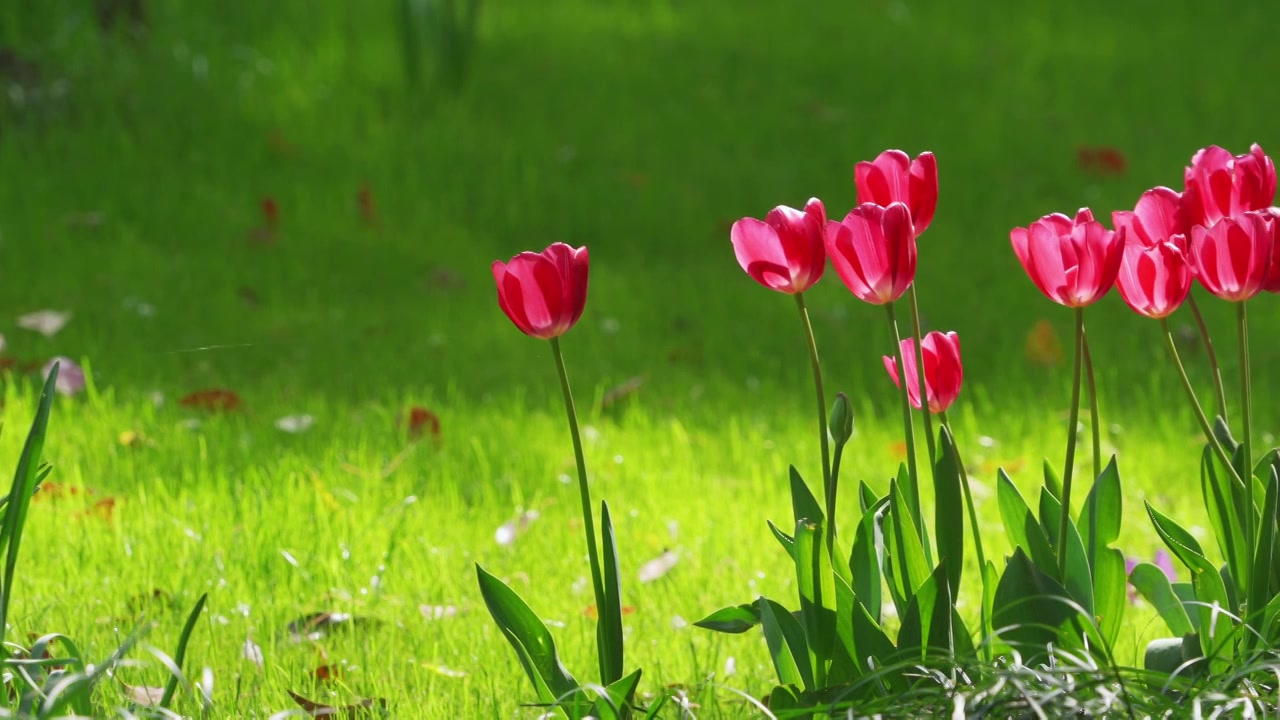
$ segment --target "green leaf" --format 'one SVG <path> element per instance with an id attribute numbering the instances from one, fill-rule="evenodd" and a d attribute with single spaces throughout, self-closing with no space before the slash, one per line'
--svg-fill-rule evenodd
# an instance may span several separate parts
<path id="1" fill-rule="evenodd" d="M 895 646 L 884 631 L 879 622 L 871 617 L 865 606 L 857 604 L 852 620 L 856 652 L 855 658 L 861 671 L 865 674 L 881 670 L 897 653 Z"/>
<path id="2" fill-rule="evenodd" d="M 605 607 L 599 609 L 599 621 L 596 628 L 602 684 L 608 686 L 622 678 L 624 663 L 624 646 L 620 584 L 621 580 L 617 557 L 616 539 L 607 502 L 602 501 L 603 564 L 604 602 Z"/>
<path id="3" fill-rule="evenodd" d="M 1267 604 L 1276 594 L 1271 582 L 1277 564 L 1280 560 L 1276 555 L 1277 517 L 1280 512 L 1280 477 L 1272 466 L 1262 509 L 1262 519 L 1252 573 L 1253 583 L 1249 588 L 1248 615 L 1247 622 L 1261 631 L 1261 626 L 1265 619 L 1264 612 Z M 1252 644 L 1257 638 L 1251 634 L 1248 642 Z"/>
<path id="4" fill-rule="evenodd" d="M 795 523 L 804 520 L 814 523 L 822 522 L 824 518 L 822 507 L 817 500 L 793 464 L 789 468 L 791 496 Z"/>
<path id="5" fill-rule="evenodd" d="M 775 686 L 768 697 L 768 705 L 771 714 L 775 715 L 789 711 L 803 709 L 806 704 L 802 702 L 799 694 L 794 684 Z M 785 714 L 781 717 L 791 717 Z"/>
<path id="6" fill-rule="evenodd" d="M 628 716 L 629 708 L 634 704 L 634 697 L 642 671 L 638 669 L 630 674 L 612 683 L 605 688 L 606 692 L 596 699 L 587 715 L 598 720 L 625 720 Z"/>
<path id="7" fill-rule="evenodd" d="M 812 668 L 809 663 L 810 656 L 802 626 L 791 613 L 777 603 L 764 597 L 760 597 L 757 602 L 766 641 L 780 683 L 784 685 L 798 685 L 806 689 L 814 689 L 814 677 Z"/>
<path id="8" fill-rule="evenodd" d="M 859 522 L 849 563 L 853 579 L 852 585 L 857 598 L 867 609 L 871 617 L 876 623 L 880 623 L 882 600 L 882 583 L 881 568 L 884 562 L 884 539 L 882 533 L 882 525 L 888 506 L 889 498 L 885 497 L 872 503 L 864 512 Z"/>
<path id="9" fill-rule="evenodd" d="M 1147 512 L 1157 532 L 1170 550 L 1190 570 L 1196 599 L 1201 605 L 1197 607 L 1202 645 L 1207 648 L 1215 648 L 1229 630 L 1218 626 L 1227 624 L 1226 619 L 1217 617 L 1210 606 L 1215 602 L 1224 609 L 1231 609 L 1225 584 L 1219 572 L 1204 556 L 1203 550 L 1193 536 L 1174 521 L 1153 508 L 1150 503 L 1146 503 Z"/>
<path id="10" fill-rule="evenodd" d="M 795 557 L 795 547 L 794 538 L 788 535 L 775 525 L 772 520 L 767 520 L 768 527 L 775 538 L 782 546 L 787 553 L 794 561 Z"/>
<path id="11" fill-rule="evenodd" d="M 504 583 L 477 564 L 476 569 L 480 590 L 491 615 L 517 653 L 518 659 L 533 684 L 539 700 L 544 703 L 556 703 L 564 699 L 582 703 L 582 711 L 588 709 L 579 684 L 562 665 L 555 648 L 554 640 L 545 625 L 521 598 Z"/>
<path id="12" fill-rule="evenodd" d="M 729 634 L 739 634 L 749 630 L 760 622 L 758 610 L 755 604 L 744 604 L 723 608 L 694 623 L 695 626 L 714 631 Z"/>
<path id="13" fill-rule="evenodd" d="M 180 672 L 184 662 L 187 646 L 196 624 L 207 600 L 209 593 L 204 593 L 200 597 L 188 617 L 180 634 L 177 646 L 173 658 L 173 663 Z M 168 709 L 179 683 L 179 676 L 172 673 L 166 685 L 158 707 Z"/>
<path id="14" fill-rule="evenodd" d="M 1181 598 L 1179 598 L 1165 572 L 1154 564 L 1145 562 L 1137 565 L 1130 575 L 1130 581 L 1138 592 L 1150 603 L 1165 622 L 1171 633 L 1178 636 L 1184 636 L 1195 631 Z"/>
<path id="15" fill-rule="evenodd" d="M 936 543 L 939 566 L 944 568 L 944 577 L 949 588 L 949 596 L 954 598 L 958 595 L 964 564 L 964 504 L 962 492 L 960 461 L 954 440 L 946 426 L 942 426 L 939 431 L 938 455 L 934 474 Z"/>
<path id="16" fill-rule="evenodd" d="M 1047 459 L 1043 459 L 1043 465 L 1044 487 L 1048 489 L 1055 498 L 1061 498 L 1063 493 L 1062 483 L 1056 471 Z"/>
<path id="17" fill-rule="evenodd" d="M 923 660 L 932 655 L 940 655 L 950 658 L 973 656 L 973 645 L 968 632 L 954 609 L 954 596 L 950 595 L 945 564 L 941 563 L 914 595 L 903 618 L 898 640 L 899 650 L 913 654 L 913 659 Z"/>
<path id="18" fill-rule="evenodd" d="M 1202 451 L 1201 464 L 1201 488 L 1206 510 L 1220 550 L 1227 563 L 1237 596 L 1248 587 L 1250 572 L 1247 542 L 1244 535 L 1242 514 L 1245 499 L 1242 486 L 1237 490 L 1229 472 L 1218 472 L 1221 465 L 1210 445 L 1206 444 Z"/>
<path id="19" fill-rule="evenodd" d="M 1061 579 L 1070 596 L 1083 607 L 1088 617 L 1092 620 L 1095 610 L 1093 587 L 1093 574 L 1086 556 L 1086 551 L 1075 522 L 1069 520 L 1067 526 L 1066 551 L 1066 577 Z M 1061 516 L 1061 506 L 1058 499 L 1043 490 L 1040 499 L 1040 512 L 1042 525 L 1046 528 L 1058 528 Z"/>
<path id="20" fill-rule="evenodd" d="M 811 664 L 814 670 L 815 687 L 826 687 L 826 675 L 834 654 L 835 644 L 837 640 L 836 603 L 834 578 L 825 542 L 822 524 L 801 519 L 796 526 L 796 576 L 799 595 L 801 616 L 806 634 Z"/>
<path id="21" fill-rule="evenodd" d="M 865 514 L 867 509 L 877 504 L 878 498 L 873 490 L 864 481 L 859 483 L 859 503 L 861 512 Z"/>
<path id="22" fill-rule="evenodd" d="M 1087 496 L 1081 512 L 1078 525 L 1091 567 L 1096 565 L 1095 560 L 1100 550 L 1107 547 L 1118 539 L 1121 527 L 1122 511 L 1122 499 L 1120 479 L 1118 471 L 1116 457 L 1113 455 L 1103 472 L 1096 480 Z"/>
<path id="23" fill-rule="evenodd" d="M 9 605 L 13 595 L 13 584 L 21 541 L 32 496 L 41 477 L 40 462 L 60 363 L 55 362 L 48 375 L 43 387 L 37 411 L 20 456 L 0 529 L 0 549 L 7 549 L 4 568 L 3 583 L 0 587 L 0 642 L 3 638 L 7 627 Z"/>
<path id="24" fill-rule="evenodd" d="M 888 552 L 889 585 L 900 617 L 904 614 L 911 597 L 928 577 L 930 573 L 913 517 L 896 481 L 891 481 L 889 494 L 890 502 L 890 512 L 885 521 L 891 525 L 888 534 L 889 547 Z"/>
<path id="25" fill-rule="evenodd" d="M 1227 455 L 1232 456 L 1240 449 L 1240 445 L 1232 436 L 1229 428 L 1225 419 L 1220 415 L 1215 417 L 1212 426 L 1212 430 L 1214 435 L 1223 447 Z"/>
<path id="26" fill-rule="evenodd" d="M 1059 642 L 1063 636 L 1061 629 L 1078 614 L 1064 587 L 1055 578 L 1037 568 L 1022 548 L 1018 547 L 1009 559 L 996 589 L 993 605 L 993 623 L 1000 639 L 1023 653 L 1026 663 L 1031 664 L 1033 659 L 1044 656 L 1048 644 Z"/>
<path id="27" fill-rule="evenodd" d="M 856 659 L 856 648 L 853 624 L 854 615 L 857 610 L 858 600 L 848 579 L 836 575 L 834 579 L 835 591 L 835 605 L 836 641 L 831 669 L 828 673 L 828 686 L 850 682 L 861 675 Z"/>
<path id="28" fill-rule="evenodd" d="M 1000 468 L 998 472 L 997 487 L 997 499 L 1003 524 L 1012 547 L 1022 547 L 1037 566 L 1046 569 L 1053 568 L 1056 576 L 1056 557 L 1042 526 L 1036 519 L 1022 495 L 1004 470 Z"/>
<path id="29" fill-rule="evenodd" d="M 1116 548 L 1099 548 L 1093 568 L 1094 574 L 1095 621 L 1105 640 L 1108 648 L 1114 648 L 1119 635 L 1124 613 L 1128 600 L 1128 592 L 1124 554 Z"/>

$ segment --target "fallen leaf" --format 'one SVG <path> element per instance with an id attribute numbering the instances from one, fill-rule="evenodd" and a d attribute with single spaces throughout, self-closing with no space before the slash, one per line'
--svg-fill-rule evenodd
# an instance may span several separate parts
<path id="1" fill-rule="evenodd" d="M 62 330 L 72 317 L 72 313 L 68 311 L 59 311 L 46 309 L 25 314 L 19 317 L 17 322 L 20 327 L 38 332 L 47 337 L 52 337 Z"/>
<path id="2" fill-rule="evenodd" d="M 114 497 L 106 497 L 95 502 L 92 506 L 74 514 L 73 518 L 77 520 L 94 517 L 110 522 L 113 518 L 116 501 Z"/>
<path id="3" fill-rule="evenodd" d="M 428 620 L 434 621 L 453 617 L 457 615 L 458 611 L 457 607 L 452 605 L 437 605 L 421 604 L 419 608 L 424 617 Z"/>
<path id="4" fill-rule="evenodd" d="M 241 400 L 238 394 L 228 389 L 207 389 L 193 392 L 181 398 L 178 402 L 184 406 L 213 411 L 232 411 L 240 407 Z"/>
<path id="5" fill-rule="evenodd" d="M 598 618 L 598 611 L 596 606 L 594 603 L 589 605 L 584 609 L 583 614 L 587 617 L 594 620 Z M 636 612 L 636 608 L 632 606 L 622 606 L 621 610 L 622 616 L 628 616 L 633 614 Z"/>
<path id="6" fill-rule="evenodd" d="M 274 232 L 278 228 L 280 219 L 280 211 L 278 202 L 272 196 L 266 196 L 261 202 L 261 210 L 265 227 Z"/>
<path id="7" fill-rule="evenodd" d="M 315 418 L 308 414 L 283 416 L 276 421 L 275 426 L 282 431 L 293 434 L 297 434 L 306 431 L 314 425 Z"/>
<path id="8" fill-rule="evenodd" d="M 332 633 L 342 631 L 353 631 L 358 628 L 374 628 L 380 626 L 381 622 L 374 619 L 352 615 L 348 613 L 332 612 L 317 612 L 299 618 L 287 624 L 287 630 L 294 640 L 318 640 Z"/>
<path id="9" fill-rule="evenodd" d="M 142 685 L 132 686 L 122 683 L 126 691 L 126 695 L 132 702 L 145 707 L 157 707 L 164 696 L 165 689 L 161 687 L 155 687 Z"/>
<path id="10" fill-rule="evenodd" d="M 373 708 L 386 709 L 386 700 L 382 698 L 375 698 L 363 699 L 354 704 L 343 706 L 332 706 L 316 702 L 306 698 L 288 689 L 289 695 L 307 712 L 314 717 L 339 717 L 356 718 L 369 715 Z"/>
<path id="11" fill-rule="evenodd" d="M 55 383 L 55 392 L 69 396 L 77 394 L 86 388 L 86 377 L 82 368 L 68 358 L 59 356 L 51 359 L 45 363 L 41 370 L 41 375 L 47 380 L 55 363 L 59 364 L 59 370 L 58 377 Z"/>
<path id="12" fill-rule="evenodd" d="M 164 609 L 168 609 L 172 604 L 171 596 L 163 590 L 158 588 L 153 588 L 150 592 L 140 593 L 129 598 L 126 602 L 126 608 L 131 615 L 136 615 L 150 609 L 158 604 Z"/>
<path id="13" fill-rule="evenodd" d="M 329 664 L 324 664 L 319 666 L 313 671 L 313 675 L 317 681 L 325 681 L 336 680 L 341 674 L 339 666 Z"/>
<path id="14" fill-rule="evenodd" d="M 1061 364 L 1063 353 L 1062 345 L 1051 323 L 1047 320 L 1041 318 L 1032 328 L 1027 336 L 1025 349 L 1027 361 L 1032 364 L 1047 367 Z"/>
<path id="15" fill-rule="evenodd" d="M 636 376 L 610 389 L 602 395 L 601 406 L 601 410 L 607 410 L 619 402 L 635 394 L 645 381 L 645 376 Z"/>
<path id="16" fill-rule="evenodd" d="M 357 202 L 362 221 L 371 228 L 378 229 L 380 225 L 375 202 L 372 192 L 368 184 L 362 184 L 357 193 Z"/>
<path id="17" fill-rule="evenodd" d="M 651 582 L 664 576 L 678 563 L 679 557 L 675 551 L 665 550 L 662 554 L 642 565 L 638 573 L 639 580 L 643 583 Z"/>
<path id="18" fill-rule="evenodd" d="M 420 438 L 428 432 L 437 442 L 441 436 L 441 423 L 439 417 L 431 410 L 418 406 L 414 406 L 409 409 L 407 420 L 408 437 L 415 439 Z"/>

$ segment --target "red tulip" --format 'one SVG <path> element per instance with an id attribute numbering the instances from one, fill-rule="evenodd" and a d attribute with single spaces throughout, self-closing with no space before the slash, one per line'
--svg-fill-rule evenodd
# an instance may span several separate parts
<path id="1" fill-rule="evenodd" d="M 913 227 L 908 207 L 899 201 L 885 207 L 872 203 L 863 203 L 850 212 L 842 222 L 828 222 L 826 232 L 826 248 L 837 274 L 853 294 L 861 300 L 874 304 L 884 304 L 897 300 L 912 284 L 916 270 L 917 252 Z"/>
<path id="2" fill-rule="evenodd" d="M 1103 297 L 1115 283 L 1122 258 L 1122 246 L 1119 238 L 1096 221 L 1088 208 L 1082 208 L 1073 220 L 1060 213 L 1047 215 L 1032 223 L 1029 228 L 1015 228 L 1010 232 L 1013 249 L 1034 284 L 1053 301 L 1069 307 L 1084 307 Z"/>
<path id="3" fill-rule="evenodd" d="M 587 247 L 575 248 L 563 243 L 554 243 L 540 253 L 523 252 L 513 257 L 509 263 L 493 262 L 492 270 L 497 287 L 499 305 L 508 318 L 525 334 L 542 339 L 551 339 L 564 334 L 580 319 L 585 307 L 589 260 Z"/>
<path id="4" fill-rule="evenodd" d="M 1189 224 L 1210 226 L 1226 218 L 1246 212 L 1265 209 L 1273 204 L 1277 188 L 1276 170 L 1272 160 L 1255 143 L 1248 154 L 1236 156 L 1216 145 L 1199 150 L 1193 157 L 1184 174 L 1186 188 L 1184 194 Z"/>
<path id="5" fill-rule="evenodd" d="M 1178 308 L 1188 295 L 1193 277 L 1186 255 L 1186 241 L 1183 235 L 1175 235 L 1170 241 L 1148 246 L 1132 240 L 1125 240 L 1125 235 L 1132 235 L 1131 226 L 1122 226 L 1117 233 L 1121 238 L 1124 248 L 1120 271 L 1117 277 L 1117 288 L 1124 302 L 1137 313 L 1155 319 L 1166 317 Z"/>
<path id="6" fill-rule="evenodd" d="M 958 396 L 962 385 L 963 373 L 958 335 L 954 332 L 943 333 L 929 332 L 921 342 L 925 373 L 926 394 L 930 413 L 938 414 L 948 409 Z M 906 369 L 908 395 L 912 406 L 917 409 L 921 409 L 915 342 L 912 337 L 901 341 L 900 348 Z M 884 366 L 895 385 L 900 387 L 895 356 L 883 356 Z"/>
<path id="7" fill-rule="evenodd" d="M 1113 224 L 1118 234 L 1123 228 L 1129 228 L 1124 243 L 1129 244 L 1134 243 L 1149 247 L 1168 242 L 1175 236 L 1183 236 L 1183 250 L 1189 230 L 1181 193 L 1166 187 L 1157 187 L 1143 193 L 1133 211 L 1117 211 L 1112 213 Z"/>
<path id="8" fill-rule="evenodd" d="M 938 196 L 938 185 L 936 159 L 931 152 L 922 153 L 914 161 L 902 150 L 886 150 L 873 161 L 859 162 L 855 168 L 855 182 L 859 204 L 873 203 L 885 207 L 895 202 L 904 203 L 909 209 L 915 232 L 919 235 L 926 230 L 934 215 Z"/>
<path id="9" fill-rule="evenodd" d="M 823 235 L 827 217 L 822 202 L 814 197 L 807 203 L 803 211 L 780 205 L 768 213 L 764 221 L 752 218 L 744 218 L 734 223 L 731 229 L 731 239 L 738 262 L 748 275 L 767 288 L 788 294 L 795 294 L 807 290 L 821 278 L 826 264 Z"/>
<path id="10" fill-rule="evenodd" d="M 1200 224 L 1192 228 L 1191 249 L 1191 261 L 1200 282 L 1211 294 L 1226 300 L 1236 302 L 1247 300 L 1261 291 L 1270 271 L 1275 237 L 1275 222 L 1268 212 L 1246 212 L 1234 217 L 1226 217 L 1208 229 Z"/>
<path id="11" fill-rule="evenodd" d="M 1280 207 L 1271 207 L 1264 211 L 1273 219 L 1273 225 L 1274 239 L 1271 256 L 1271 264 L 1262 289 L 1272 293 L 1280 293 Z"/>

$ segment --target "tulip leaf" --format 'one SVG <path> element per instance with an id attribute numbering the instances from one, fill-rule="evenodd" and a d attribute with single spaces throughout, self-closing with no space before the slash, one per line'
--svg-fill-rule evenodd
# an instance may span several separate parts
<path id="1" fill-rule="evenodd" d="M 802 626 L 791 613 L 774 601 L 761 596 L 757 601 L 763 632 L 780 683 L 786 685 L 797 685 L 811 690 L 814 686 L 813 670 L 809 663 L 810 654 Z"/>
<path id="2" fill-rule="evenodd" d="M 852 553 L 849 563 L 853 578 L 852 586 L 859 602 L 866 607 L 870 616 L 876 623 L 880 623 L 882 600 L 882 583 L 881 568 L 884 563 L 885 546 L 882 530 L 889 499 L 885 497 L 874 502 L 864 512 L 858 524 Z"/>
<path id="3" fill-rule="evenodd" d="M 572 707 L 580 703 L 583 712 L 588 706 L 579 684 L 560 662 L 552 636 L 546 626 L 520 597 L 504 583 L 477 564 L 476 569 L 481 593 L 493 619 L 516 651 L 518 659 L 533 684 L 539 700 L 544 703 L 568 703 Z M 571 717 L 581 716 L 579 712 L 569 713 Z"/>
<path id="4" fill-rule="evenodd" d="M 1151 563 L 1138 563 L 1130 575 L 1130 581 L 1134 587 L 1153 607 L 1165 622 L 1171 633 L 1178 636 L 1182 636 L 1195 632 L 1182 600 L 1178 596 L 1164 570 Z"/>
<path id="5" fill-rule="evenodd" d="M 1202 642 L 1208 647 L 1214 646 L 1219 640 L 1221 633 L 1215 634 L 1219 624 L 1213 604 L 1225 609 L 1230 608 L 1227 591 L 1221 574 L 1204 556 L 1202 548 L 1192 535 L 1174 521 L 1153 508 L 1150 503 L 1146 503 L 1147 512 L 1157 532 L 1172 554 L 1190 569 L 1198 607 L 1199 625 Z"/>
<path id="6" fill-rule="evenodd" d="M 630 674 L 608 685 L 605 689 L 605 693 L 596 699 L 587 715 L 598 720 L 627 720 L 629 716 L 629 708 L 634 704 L 634 697 L 642 671 L 638 669 Z"/>
<path id="7" fill-rule="evenodd" d="M 1048 489 L 1056 498 L 1061 498 L 1063 492 L 1061 480 L 1055 469 L 1046 458 L 1043 462 L 1044 487 Z"/>
<path id="8" fill-rule="evenodd" d="M 797 523 L 803 520 L 813 523 L 821 523 L 824 519 L 824 514 L 821 506 L 793 464 L 789 469 L 791 497 L 794 517 L 793 521 Z"/>
<path id="9" fill-rule="evenodd" d="M 825 687 L 827 671 L 833 658 L 837 636 L 835 584 L 821 522 L 813 522 L 801 519 L 796 524 L 796 575 L 800 604 L 800 610 L 810 655 L 810 663 L 814 671 L 815 687 Z"/>
<path id="10" fill-rule="evenodd" d="M 1023 653 L 1025 662 L 1030 664 L 1044 655 L 1048 644 L 1058 642 L 1063 635 L 1061 627 L 1078 614 L 1068 598 L 1066 590 L 1058 581 L 1035 565 L 1022 547 L 1016 547 L 1006 566 L 996 589 L 993 604 L 993 623 L 1000 640 Z"/>
<path id="11" fill-rule="evenodd" d="M 1205 507 L 1220 550 L 1227 563 L 1237 595 L 1248 587 L 1250 572 L 1247 542 L 1244 536 L 1244 524 L 1241 515 L 1244 504 L 1243 488 L 1237 493 L 1233 487 L 1234 483 L 1229 473 L 1219 472 L 1221 465 L 1209 444 L 1203 448 L 1201 463 L 1201 486 Z"/>
<path id="12" fill-rule="evenodd" d="M 795 555 L 795 543 L 794 538 L 784 532 L 774 524 L 772 520 L 766 520 L 768 526 L 772 534 L 778 541 L 783 548 L 794 561 Z"/>
<path id="13" fill-rule="evenodd" d="M 905 499 L 896 481 L 891 481 L 889 494 L 890 502 L 890 514 L 886 517 L 889 523 L 888 554 L 889 584 L 900 618 L 904 614 L 911 597 L 930 574 L 917 529 Z"/>
<path id="14" fill-rule="evenodd" d="M 756 626 L 760 621 L 758 607 L 754 604 L 744 604 L 723 608 L 694 623 L 695 626 L 717 632 L 729 634 L 739 634 L 747 631 Z"/>
<path id="15" fill-rule="evenodd" d="M 1128 590 L 1125 569 L 1125 559 L 1123 553 L 1115 548 L 1099 548 L 1093 567 L 1094 583 L 1095 621 L 1109 649 L 1114 648 L 1121 628 L 1121 623 L 1128 600 Z"/>
<path id="16" fill-rule="evenodd" d="M 801 700 L 800 694 L 794 684 L 787 684 L 774 687 L 768 697 L 768 706 L 771 714 L 783 713 L 784 717 L 788 716 L 785 712 L 803 709 L 804 705 Z"/>
<path id="17" fill-rule="evenodd" d="M 882 669 L 896 653 L 895 646 L 884 631 L 879 622 L 871 617 L 866 607 L 859 603 L 855 609 L 852 619 L 857 662 L 860 670 L 865 674 L 875 672 Z"/>
<path id="18" fill-rule="evenodd" d="M 623 678 L 624 652 L 622 618 L 621 581 L 618 563 L 616 538 L 607 502 L 601 501 L 602 514 L 604 607 L 599 609 L 599 621 L 597 625 L 597 637 L 602 683 L 607 686 Z"/>
<path id="19" fill-rule="evenodd" d="M 1093 618 L 1094 604 L 1093 575 L 1086 554 L 1084 545 L 1074 521 L 1069 520 L 1067 524 L 1066 546 L 1062 549 L 1066 554 L 1066 575 L 1062 580 L 1071 598 L 1080 603 L 1089 617 Z M 1058 500 L 1049 493 L 1041 491 L 1040 508 L 1041 521 L 1044 527 L 1058 527 L 1061 516 L 1061 506 Z"/>
<path id="20" fill-rule="evenodd" d="M 1056 558 L 1043 528 L 1032 513 L 1022 495 L 1004 470 L 998 470 L 997 490 L 997 500 L 1005 530 L 1013 547 L 1022 547 L 1029 555 L 1034 564 L 1056 575 Z"/>
<path id="21" fill-rule="evenodd" d="M 1118 471 L 1116 458 L 1113 454 L 1109 463 L 1094 483 L 1088 494 L 1080 515 L 1078 527 L 1087 551 L 1091 567 L 1095 566 L 1094 561 L 1100 550 L 1107 547 L 1118 539 L 1121 527 L 1122 511 L 1122 499 L 1120 479 Z"/>
<path id="22" fill-rule="evenodd" d="M 940 428 L 937 459 L 934 475 L 936 539 L 938 562 L 944 569 L 950 597 L 954 598 L 958 596 L 964 564 L 964 500 L 962 490 L 961 465 L 954 439 L 945 425 Z"/>
<path id="23" fill-rule="evenodd" d="M 859 483 L 859 503 L 861 512 L 865 514 L 869 508 L 875 505 L 879 499 L 872 489 L 864 481 Z"/>
<path id="24" fill-rule="evenodd" d="M 1278 562 L 1276 542 L 1277 530 L 1277 516 L 1280 512 L 1280 476 L 1272 466 L 1262 509 L 1262 519 L 1252 573 L 1253 583 L 1249 588 L 1248 608 L 1249 617 L 1245 619 L 1258 630 L 1264 630 L 1256 620 L 1265 620 L 1263 612 L 1269 600 L 1276 596 L 1276 588 L 1272 587 L 1273 576 Z M 1257 638 L 1250 633 L 1249 638 Z"/>
<path id="25" fill-rule="evenodd" d="M 835 611 L 836 641 L 831 669 L 828 674 L 828 686 L 850 682 L 861 674 L 856 659 L 856 647 L 854 633 L 854 616 L 857 611 L 858 600 L 848 578 L 837 576 L 834 578 L 835 596 Z"/>

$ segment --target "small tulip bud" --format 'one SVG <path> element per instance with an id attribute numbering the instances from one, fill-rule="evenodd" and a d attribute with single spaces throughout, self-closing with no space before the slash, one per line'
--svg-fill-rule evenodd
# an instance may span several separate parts
<path id="1" fill-rule="evenodd" d="M 854 420 L 848 397 L 843 393 L 838 393 L 833 404 L 830 412 L 828 425 L 830 433 L 837 446 L 844 445 L 851 437 L 854 425 Z"/>

